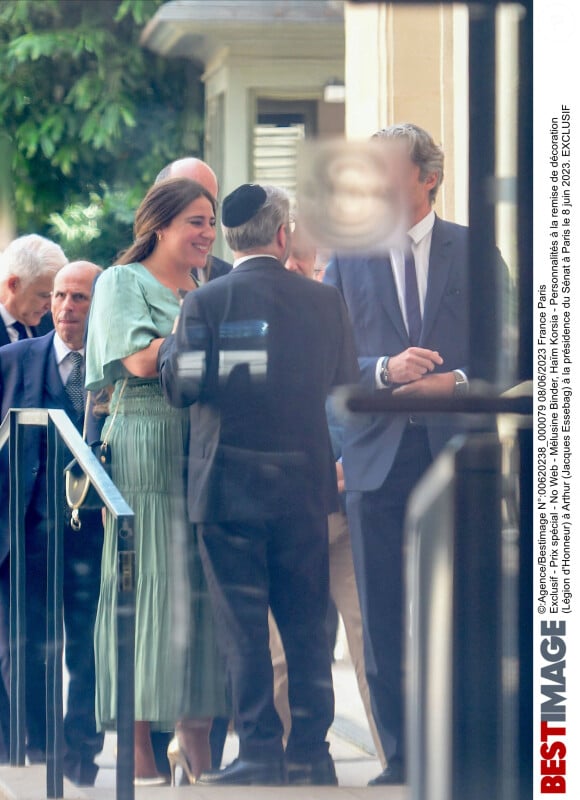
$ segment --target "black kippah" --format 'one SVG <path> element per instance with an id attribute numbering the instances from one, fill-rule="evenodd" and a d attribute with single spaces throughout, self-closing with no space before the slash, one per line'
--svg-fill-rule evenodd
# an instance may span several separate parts
<path id="1" fill-rule="evenodd" d="M 243 184 L 236 189 L 225 198 L 222 205 L 222 222 L 225 227 L 230 228 L 235 228 L 245 223 L 251 219 L 264 204 L 267 198 L 266 192 L 260 185 L 254 184 Z"/>

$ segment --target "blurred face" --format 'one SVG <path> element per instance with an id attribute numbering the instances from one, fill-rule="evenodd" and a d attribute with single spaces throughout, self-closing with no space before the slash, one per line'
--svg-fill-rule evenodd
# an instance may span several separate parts
<path id="1" fill-rule="evenodd" d="M 303 227 L 299 224 L 295 224 L 294 230 L 290 233 L 289 252 L 285 261 L 285 265 L 288 270 L 302 275 L 310 279 L 314 278 L 316 263 L 317 250 L 312 241 L 305 232 Z"/>
<path id="2" fill-rule="evenodd" d="M 420 168 L 411 159 L 405 144 L 400 141 L 385 141 L 386 149 L 387 169 L 391 184 L 399 194 L 407 211 L 410 228 L 428 214 L 431 209 L 430 192 L 437 180 L 437 174 L 429 175 L 424 182 L 420 180 Z"/>
<path id="3" fill-rule="evenodd" d="M 9 278 L 7 283 L 8 295 L 4 304 L 9 311 L 19 322 L 32 327 L 37 326 L 46 312 L 50 310 L 53 285 L 56 272 L 50 271 L 25 286 L 20 279 L 14 275 Z"/>
<path id="4" fill-rule="evenodd" d="M 320 282 L 322 282 L 324 278 L 326 267 L 332 255 L 331 251 L 323 249 L 317 249 L 314 273 L 314 279 Z"/>
<path id="5" fill-rule="evenodd" d="M 79 350 L 83 347 L 85 328 L 88 314 L 90 307 L 92 287 L 96 272 L 91 269 L 80 267 L 65 267 L 55 277 L 52 301 L 52 313 L 55 330 L 68 347 L 74 350 Z"/>
<path id="6" fill-rule="evenodd" d="M 206 197 L 200 197 L 192 202 L 163 229 L 159 231 L 159 238 L 156 251 L 175 267 L 186 271 L 196 268 L 203 268 L 206 264 L 216 233 L 215 227 L 216 223 L 215 217 L 211 203 Z"/>
<path id="7" fill-rule="evenodd" d="M 290 249 L 290 253 L 285 264 L 286 268 L 290 271 L 298 273 L 310 279 L 314 278 L 315 267 L 316 263 L 316 250 L 310 247 L 305 246 L 301 246 L 299 242 L 292 242 Z"/>

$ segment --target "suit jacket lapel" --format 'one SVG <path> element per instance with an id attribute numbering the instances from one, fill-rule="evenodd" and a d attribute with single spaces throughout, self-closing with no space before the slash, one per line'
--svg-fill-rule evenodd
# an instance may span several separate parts
<path id="1" fill-rule="evenodd" d="M 367 273 L 370 280 L 370 287 L 371 293 L 367 300 L 372 308 L 379 298 L 387 315 L 396 329 L 403 342 L 408 340 L 408 333 L 403 318 L 400 306 L 390 258 L 386 256 L 381 258 L 375 257 L 369 259 L 367 267 Z"/>
<path id="2" fill-rule="evenodd" d="M 440 221 L 437 217 L 433 228 L 430 252 L 427 291 L 425 301 L 420 346 L 427 340 L 432 326 L 437 317 L 444 290 L 447 283 L 451 266 L 452 254 L 452 239 L 445 231 Z"/>
<path id="3" fill-rule="evenodd" d="M 10 339 L 3 319 L 0 316 L 0 346 L 3 346 L 9 344 L 11 340 Z"/>
<path id="4" fill-rule="evenodd" d="M 64 387 L 54 353 L 52 346 L 47 352 L 46 367 L 45 394 L 47 407 L 61 408 L 66 412 L 73 423 L 79 431 L 82 429 L 82 422 L 84 418 L 84 414 L 78 414 L 73 405 Z"/>
<path id="5" fill-rule="evenodd" d="M 42 405 L 44 379 L 46 367 L 46 357 L 49 352 L 52 345 L 52 337 L 50 342 L 40 340 L 36 341 L 28 340 L 31 343 L 25 348 L 22 364 L 22 407 L 27 407 L 34 408 Z"/>
<path id="6" fill-rule="evenodd" d="M 46 382 L 45 380 L 46 393 L 48 400 L 58 403 L 58 407 L 64 407 L 70 415 L 72 405 L 70 403 L 62 382 L 56 359 L 50 351 L 47 353 L 46 370 Z"/>
<path id="7" fill-rule="evenodd" d="M 54 335 L 38 338 L 29 346 L 23 371 L 24 377 L 24 396 L 28 407 L 35 407 L 40 403 L 52 407 L 64 408 L 70 413 L 72 406 L 64 389 L 54 354 L 53 343 Z"/>

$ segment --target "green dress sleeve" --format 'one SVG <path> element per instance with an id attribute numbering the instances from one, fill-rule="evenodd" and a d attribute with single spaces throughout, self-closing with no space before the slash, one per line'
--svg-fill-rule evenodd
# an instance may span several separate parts
<path id="1" fill-rule="evenodd" d="M 159 328 L 160 318 L 155 319 L 155 310 L 146 296 L 151 289 L 138 271 L 139 265 L 120 265 L 108 268 L 98 279 L 95 285 L 88 326 L 86 353 L 86 387 L 90 390 L 98 390 L 130 374 L 121 363 L 122 359 L 147 347 L 153 339 L 167 335 L 168 330 Z M 171 323 L 171 314 L 167 313 L 169 327 Z"/>

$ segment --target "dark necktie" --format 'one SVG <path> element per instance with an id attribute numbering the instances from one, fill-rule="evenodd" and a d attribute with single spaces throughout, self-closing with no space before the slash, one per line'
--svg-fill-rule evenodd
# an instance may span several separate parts
<path id="1" fill-rule="evenodd" d="M 419 342 L 422 326 L 422 322 L 415 261 L 412 249 L 410 236 L 407 242 L 407 247 L 405 251 L 405 307 L 410 344 L 415 347 Z"/>
<path id="2" fill-rule="evenodd" d="M 67 357 L 73 366 L 66 383 L 65 389 L 70 399 L 77 414 L 81 415 L 84 408 L 84 359 L 81 353 L 72 350 Z"/>
<path id="3" fill-rule="evenodd" d="M 25 325 L 18 321 L 12 323 L 13 328 L 18 334 L 18 340 L 23 340 L 29 338 Z"/>

